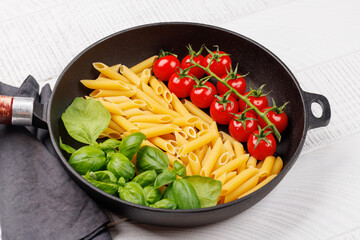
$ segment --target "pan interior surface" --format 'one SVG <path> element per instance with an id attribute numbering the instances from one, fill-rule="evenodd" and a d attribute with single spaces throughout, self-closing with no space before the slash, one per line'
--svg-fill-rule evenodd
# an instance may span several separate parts
<path id="1" fill-rule="evenodd" d="M 270 92 L 267 96 L 270 103 L 273 97 L 278 107 L 289 101 L 286 110 L 289 120 L 289 125 L 287 129 L 282 135 L 282 139 L 277 148 L 277 154 L 281 156 L 284 161 L 284 168 L 279 179 L 270 184 L 260 197 L 236 201 L 224 207 L 218 206 L 212 211 L 228 211 L 206 221 L 209 212 L 204 208 L 203 215 L 199 215 L 199 224 L 192 223 L 192 225 L 201 225 L 220 220 L 234 215 L 253 205 L 273 189 L 294 163 L 305 138 L 305 125 L 304 106 L 300 89 L 298 83 L 282 62 L 267 50 L 251 40 L 238 34 L 222 29 L 199 24 L 179 23 L 164 23 L 143 26 L 134 28 L 117 33 L 98 42 L 83 51 L 68 65 L 60 76 L 54 90 L 49 110 L 50 130 L 53 143 L 65 168 L 71 168 L 66 161 L 67 157 L 59 149 L 58 139 L 60 135 L 64 143 L 77 148 L 81 146 L 78 142 L 69 137 L 61 121 L 61 115 L 76 97 L 85 96 L 91 92 L 80 83 L 80 79 L 95 79 L 99 74 L 92 66 L 92 62 L 102 62 L 110 66 L 120 63 L 130 67 L 147 58 L 158 53 L 162 49 L 177 54 L 180 60 L 188 53 L 186 46 L 190 43 L 195 51 L 204 43 L 210 50 L 215 50 L 214 45 L 218 45 L 222 51 L 229 53 L 234 65 L 239 64 L 239 74 L 249 73 L 247 80 L 248 87 L 250 79 L 252 88 L 258 88 L 265 83 L 264 92 Z M 149 215 L 149 219 L 159 225 L 170 225 L 185 226 L 185 221 L 179 223 L 168 220 L 168 224 L 161 220 L 155 221 L 156 217 L 151 218 L 151 210 L 138 208 L 134 206 L 123 207 L 124 201 L 95 190 L 88 183 L 84 187 L 97 200 L 111 208 L 118 209 L 136 219 Z M 67 169 L 80 184 L 84 186 L 84 180 L 79 180 L 80 176 L 71 169 Z M 175 217 L 176 213 L 172 210 L 163 212 Z M 184 210 L 183 214 L 187 216 L 188 212 Z M 203 55 L 207 54 L 205 49 Z M 163 211 L 153 211 L 158 213 Z"/>

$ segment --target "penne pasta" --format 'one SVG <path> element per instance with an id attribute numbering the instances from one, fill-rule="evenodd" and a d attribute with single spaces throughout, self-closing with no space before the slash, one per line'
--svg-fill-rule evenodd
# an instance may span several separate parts
<path id="1" fill-rule="evenodd" d="M 188 161 L 189 159 L 188 164 L 190 165 L 191 171 L 193 175 L 200 175 L 201 168 L 201 164 L 197 156 L 192 152 L 188 154 Z"/>
<path id="2" fill-rule="evenodd" d="M 160 85 L 160 81 L 154 76 L 151 76 L 149 82 L 150 86 L 152 87 L 156 94 L 160 95 L 162 94 L 164 90 L 161 84 Z"/>
<path id="3" fill-rule="evenodd" d="M 177 161 L 182 164 L 184 163 L 180 160 L 180 159 L 173 155 L 167 152 L 165 153 L 169 159 L 169 163 L 172 167 L 173 166 L 175 161 Z"/>
<path id="4" fill-rule="evenodd" d="M 197 121 L 199 120 L 198 117 L 193 116 L 189 115 L 189 116 L 174 118 L 171 123 L 174 124 L 178 126 L 194 126 Z"/>
<path id="5" fill-rule="evenodd" d="M 118 73 L 119 71 L 120 65 L 122 64 L 117 64 L 109 67 L 111 68 L 111 69 Z M 106 78 L 106 76 L 102 73 L 101 72 L 97 80 L 96 78 L 97 81 L 99 78 Z"/>
<path id="6" fill-rule="evenodd" d="M 130 68 L 130 70 L 136 74 L 141 72 L 145 69 L 152 67 L 154 63 L 158 57 L 157 54 L 146 59 Z"/>
<path id="7" fill-rule="evenodd" d="M 101 99 L 98 99 L 94 98 L 94 100 L 101 102 L 104 107 L 111 113 L 122 115 L 123 113 L 122 109 L 117 105 L 109 102 L 107 102 Z"/>
<path id="8" fill-rule="evenodd" d="M 175 154 L 175 150 L 174 146 L 167 141 L 163 139 L 160 137 L 155 137 L 153 138 L 148 138 L 148 141 L 152 143 L 156 146 L 165 151 L 171 154 Z"/>
<path id="9" fill-rule="evenodd" d="M 162 86 L 163 90 L 161 94 L 162 95 L 166 102 L 171 103 L 172 99 L 172 95 L 170 91 L 167 86 L 166 86 L 164 82 L 160 81 L 159 82 L 161 86 Z"/>
<path id="10" fill-rule="evenodd" d="M 93 67 L 107 77 L 114 80 L 120 80 L 125 83 L 130 83 L 130 81 L 126 78 L 120 74 L 115 70 L 113 68 L 109 67 L 103 63 L 99 62 L 95 62 L 94 64 L 93 62 Z"/>
<path id="11" fill-rule="evenodd" d="M 109 127 L 103 132 L 107 137 L 108 137 L 112 139 L 120 139 L 121 137 L 120 133 L 113 129 Z"/>
<path id="12" fill-rule="evenodd" d="M 185 117 L 186 116 L 191 115 L 189 111 L 186 108 L 181 102 L 177 96 L 173 93 L 172 94 L 172 98 L 171 105 L 172 105 L 174 110 L 178 112 L 180 115 Z"/>
<path id="13" fill-rule="evenodd" d="M 142 129 L 146 129 L 156 127 L 158 127 L 164 125 L 160 123 L 156 123 L 140 122 L 133 122 L 133 124 L 141 130 Z"/>
<path id="14" fill-rule="evenodd" d="M 160 123 L 160 124 L 164 123 L 168 123 L 172 121 L 173 119 L 173 117 L 169 115 L 164 115 L 156 114 L 158 115 L 153 114 L 151 115 L 140 115 L 134 116 L 128 119 L 131 122 L 136 122 L 153 123 Z"/>
<path id="15" fill-rule="evenodd" d="M 124 83 L 120 80 L 102 80 L 96 79 L 98 80 L 81 80 L 80 82 L 86 87 L 90 89 L 97 89 L 116 90 L 130 90 L 130 88 Z"/>
<path id="16" fill-rule="evenodd" d="M 237 188 L 242 184 L 252 177 L 256 174 L 258 173 L 258 169 L 254 168 L 250 168 L 246 169 L 240 173 L 228 182 L 223 186 L 220 195 L 223 196 L 224 196 L 233 191 Z"/>
<path id="17" fill-rule="evenodd" d="M 178 154 L 179 156 L 187 154 L 209 143 L 214 139 L 216 138 L 216 134 L 212 131 L 209 132 L 187 143 L 180 147 Z"/>
<path id="18" fill-rule="evenodd" d="M 125 65 L 121 65 L 119 69 L 121 74 L 127 78 L 131 83 L 137 86 L 139 86 L 141 81 L 140 82 L 140 78 L 126 66 Z"/>
<path id="19" fill-rule="evenodd" d="M 183 131 L 185 132 L 188 137 L 195 138 L 196 136 L 196 132 L 194 128 L 190 126 L 184 126 L 186 127 L 182 127 Z"/>
<path id="20" fill-rule="evenodd" d="M 171 124 L 163 124 L 163 125 L 151 128 L 143 129 L 139 130 L 148 138 L 150 138 L 166 134 L 171 133 L 175 131 L 179 131 L 180 130 L 178 126 Z"/>
<path id="21" fill-rule="evenodd" d="M 110 120 L 108 127 L 118 132 L 118 133 L 122 133 L 126 131 L 125 129 L 120 126 L 112 120 Z"/>
<path id="22" fill-rule="evenodd" d="M 119 115 L 113 114 L 112 115 L 112 120 L 127 131 L 130 132 L 135 131 L 140 129 L 137 127 L 132 123 L 123 117 Z"/>
<path id="23" fill-rule="evenodd" d="M 277 156 L 279 157 L 276 157 L 274 164 L 269 174 L 270 175 L 279 174 L 283 167 L 283 162 L 281 158 L 282 157 Z"/>
<path id="24" fill-rule="evenodd" d="M 271 175 L 264 180 L 260 183 L 250 190 L 246 192 L 237 198 L 240 198 L 245 197 L 245 196 L 250 194 L 261 188 L 274 179 L 277 175 L 278 174 L 273 174 L 275 175 Z"/>
<path id="25" fill-rule="evenodd" d="M 88 95 L 91 97 L 97 98 L 102 97 L 107 97 L 118 96 L 122 96 L 131 97 L 135 95 L 136 91 L 134 90 L 109 90 L 101 89 L 97 89 L 95 90 Z"/>
<path id="26" fill-rule="evenodd" d="M 225 172 L 231 172 L 235 170 L 240 167 L 243 163 L 247 161 L 249 157 L 249 154 L 246 154 L 234 159 L 230 161 L 225 165 L 224 165 L 217 169 L 213 171 L 210 175 L 210 177 L 215 178 L 218 176 L 219 176 Z"/>
<path id="27" fill-rule="evenodd" d="M 137 108 L 130 108 L 132 109 L 125 110 L 123 111 L 123 115 L 128 118 L 132 117 L 133 116 L 143 115 L 146 114 L 145 112 Z"/>
<path id="28" fill-rule="evenodd" d="M 257 162 L 257 160 L 252 156 L 250 156 L 247 161 L 246 166 L 248 168 L 256 168 Z"/>
<path id="29" fill-rule="evenodd" d="M 231 142 L 228 140 L 227 139 L 224 143 L 223 148 L 224 146 L 223 151 L 224 152 L 228 152 L 229 154 L 229 159 L 233 159 L 235 157 L 235 153 L 232 146 Z"/>
<path id="30" fill-rule="evenodd" d="M 233 172 L 228 172 L 226 175 L 225 183 L 229 181 L 237 175 L 237 172 L 235 171 L 231 171 Z"/>
<path id="31" fill-rule="evenodd" d="M 161 105 L 167 108 L 169 108 L 169 106 L 167 102 L 161 97 L 155 93 L 155 92 L 152 88 L 147 85 L 143 83 L 142 82 L 141 87 L 142 89 L 144 93 L 145 93 L 154 100 Z"/>
<path id="32" fill-rule="evenodd" d="M 213 119 L 199 108 L 194 105 L 194 104 L 189 101 L 185 99 L 181 99 L 183 100 L 181 101 L 188 111 L 194 115 L 198 117 L 204 121 L 208 124 L 210 125 L 211 124 L 214 122 Z"/>
<path id="33" fill-rule="evenodd" d="M 194 152 L 198 158 L 201 163 L 202 161 L 203 160 L 206 153 L 208 149 L 208 147 L 206 146 L 203 147 L 195 150 Z"/>
<path id="34" fill-rule="evenodd" d="M 215 145 L 214 146 L 212 150 L 211 148 L 211 153 L 206 160 L 200 172 L 200 175 L 203 176 L 210 176 L 210 174 L 221 154 L 221 152 L 223 145 L 222 140 L 219 138 L 218 138 Z"/>
<path id="35" fill-rule="evenodd" d="M 260 169 L 259 170 L 259 176 L 262 177 L 268 176 L 270 174 L 271 170 L 272 169 L 275 162 L 275 157 L 273 156 L 270 156 L 266 157 L 263 161 L 263 163 Z"/>
<path id="36" fill-rule="evenodd" d="M 225 171 L 224 173 L 216 178 L 214 179 L 220 181 L 221 181 L 222 185 L 224 185 L 226 181 L 226 177 L 227 173 Z"/>
<path id="37" fill-rule="evenodd" d="M 128 97 L 124 96 L 113 96 L 111 97 L 104 97 L 103 100 L 109 102 L 117 104 L 127 102 L 132 100 Z"/>
<path id="38" fill-rule="evenodd" d="M 240 196 L 246 192 L 254 188 L 257 184 L 259 179 L 259 175 L 257 174 L 252 177 L 239 186 L 237 189 L 230 193 L 226 195 L 225 194 L 225 198 L 224 203 L 226 203 L 235 200 Z"/>
<path id="39" fill-rule="evenodd" d="M 145 84 L 147 85 L 151 76 L 151 70 L 147 68 L 148 69 L 144 69 L 141 73 L 140 78 L 140 82 Z"/>
<path id="40" fill-rule="evenodd" d="M 177 143 L 178 146 L 183 146 L 185 144 L 189 143 L 189 141 L 187 141 L 185 137 L 179 132 L 175 132 L 175 139 Z"/>

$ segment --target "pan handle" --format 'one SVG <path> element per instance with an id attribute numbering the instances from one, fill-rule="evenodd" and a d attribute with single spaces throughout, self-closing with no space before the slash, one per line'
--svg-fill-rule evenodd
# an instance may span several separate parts
<path id="1" fill-rule="evenodd" d="M 34 98 L 24 97 L 16 97 L 0 95 L 0 124 L 6 124 L 28 126 L 34 126 L 42 128 L 48 128 L 45 120 L 45 115 L 46 105 L 35 102 Z"/>
<path id="2" fill-rule="evenodd" d="M 330 105 L 328 99 L 324 96 L 319 94 L 311 93 L 303 91 L 303 93 L 305 97 L 305 106 L 307 118 L 307 121 L 308 129 L 313 129 L 315 128 L 327 126 L 329 124 L 331 116 L 331 110 Z M 311 104 L 315 102 L 319 104 L 321 106 L 322 110 L 322 114 L 320 117 L 316 117 L 313 113 L 311 109 Z"/>

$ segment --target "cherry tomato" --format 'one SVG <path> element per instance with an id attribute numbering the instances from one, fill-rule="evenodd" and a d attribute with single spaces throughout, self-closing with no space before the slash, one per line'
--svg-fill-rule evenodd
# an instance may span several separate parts
<path id="1" fill-rule="evenodd" d="M 174 74 L 177 68 L 180 67 L 180 61 L 173 55 L 167 52 L 161 51 L 160 56 L 155 62 L 153 66 L 153 71 L 155 76 L 160 80 L 164 81 L 168 81 L 172 74 Z M 165 54 L 169 54 L 171 55 L 163 55 Z"/>
<path id="2" fill-rule="evenodd" d="M 189 54 L 182 59 L 181 64 L 181 68 L 184 69 L 185 69 L 193 65 L 194 64 L 190 63 L 191 55 L 193 55 L 193 61 L 201 65 L 203 61 L 204 57 L 201 54 L 203 47 L 203 45 L 197 53 L 192 49 L 190 45 L 187 47 L 189 51 Z M 189 70 L 188 75 L 193 76 L 194 76 L 199 79 L 205 75 L 205 71 L 202 68 L 198 67 L 194 67 L 190 69 Z"/>
<path id="3" fill-rule="evenodd" d="M 266 96 L 262 94 L 259 96 L 254 96 L 250 95 L 247 97 L 250 102 L 257 107 L 260 111 L 264 108 L 268 107 L 268 101 Z M 240 98 L 239 103 L 240 112 L 241 111 L 245 111 L 243 110 L 247 109 L 247 104 L 243 101 Z M 255 111 L 251 110 L 250 111 L 251 113 L 256 114 Z M 246 93 L 242 95 L 246 95 L 249 93 Z"/>
<path id="4" fill-rule="evenodd" d="M 249 137 L 247 141 L 247 145 L 248 151 L 252 156 L 258 160 L 264 160 L 267 156 L 271 156 L 274 155 L 276 148 L 276 141 L 272 133 L 268 131 L 263 132 L 259 132 L 259 130 L 255 130 Z"/>
<path id="5" fill-rule="evenodd" d="M 191 90 L 190 94 L 190 98 L 193 104 L 200 108 L 208 108 L 211 104 L 215 98 L 214 94 L 215 96 L 217 93 L 217 91 L 215 87 L 212 83 L 208 82 L 204 83 L 205 86 L 200 85 L 196 86 Z"/>
<path id="6" fill-rule="evenodd" d="M 219 99 L 214 99 L 210 107 L 210 114 L 214 121 L 215 121 L 219 124 L 225 125 L 229 124 L 229 123 L 233 116 L 231 113 L 237 113 L 239 110 L 238 104 L 235 98 L 231 96 L 221 95 L 220 95 Z"/>
<path id="7" fill-rule="evenodd" d="M 244 94 L 246 90 L 246 82 L 244 78 L 239 74 L 236 74 L 237 78 L 227 80 L 227 83 L 231 86 L 241 94 Z M 219 81 L 217 83 L 217 90 L 219 94 L 225 94 L 228 90 L 229 92 L 229 88 Z M 233 93 L 231 93 L 231 97 L 232 95 L 235 99 L 239 99 L 239 97 Z M 229 75 L 225 75 L 220 78 L 224 79 Z"/>
<path id="8" fill-rule="evenodd" d="M 216 51 L 210 52 L 209 53 L 204 59 L 202 63 L 202 66 L 207 67 L 210 63 L 210 70 L 215 74 L 220 77 L 226 74 L 230 70 L 232 62 L 228 54 L 224 52 L 217 49 Z M 212 59 L 213 55 L 215 57 Z"/>
<path id="9" fill-rule="evenodd" d="M 229 125 L 229 129 L 230 135 L 238 141 L 243 142 L 247 142 L 248 138 L 249 138 L 250 134 L 258 129 L 258 122 L 255 115 L 249 112 L 244 113 L 243 115 L 241 111 L 239 114 L 238 112 L 238 117 L 236 118 L 231 119 Z"/>
<path id="10" fill-rule="evenodd" d="M 169 90 L 173 93 L 179 98 L 185 98 L 190 96 L 190 93 L 196 83 L 194 80 L 188 77 L 177 74 L 179 73 L 175 73 L 173 74 L 172 74 L 169 80 L 168 85 Z"/>
<path id="11" fill-rule="evenodd" d="M 287 115 L 283 110 L 279 110 L 279 108 L 275 108 L 277 109 L 271 110 L 265 115 L 269 118 L 269 119 L 275 126 L 279 132 L 280 133 L 282 133 L 286 128 L 288 124 L 288 119 Z M 263 128 L 267 125 L 265 121 L 260 117 L 258 116 L 259 123 L 262 128 Z M 266 112 L 271 107 L 268 107 L 261 110 L 262 112 Z"/>

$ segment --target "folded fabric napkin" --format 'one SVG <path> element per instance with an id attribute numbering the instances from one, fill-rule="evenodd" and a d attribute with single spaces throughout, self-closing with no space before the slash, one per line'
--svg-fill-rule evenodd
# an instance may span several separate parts
<path id="1" fill-rule="evenodd" d="M 75 183 L 64 170 L 57 158 L 56 154 L 50 141 L 48 131 L 43 129 L 37 129 L 33 127 L 7 126 L 0 124 L 0 221 L 3 240 L 14 239 L 38 240 L 45 239 L 92 239 L 101 240 L 112 239 L 106 227 L 108 218 L 93 200 L 81 189 Z M 47 84 L 39 95 L 39 85 L 33 77 L 29 76 L 19 88 L 9 86 L 0 82 L 0 95 L 34 97 L 37 102 L 46 103 L 52 93 L 50 88 Z"/>

